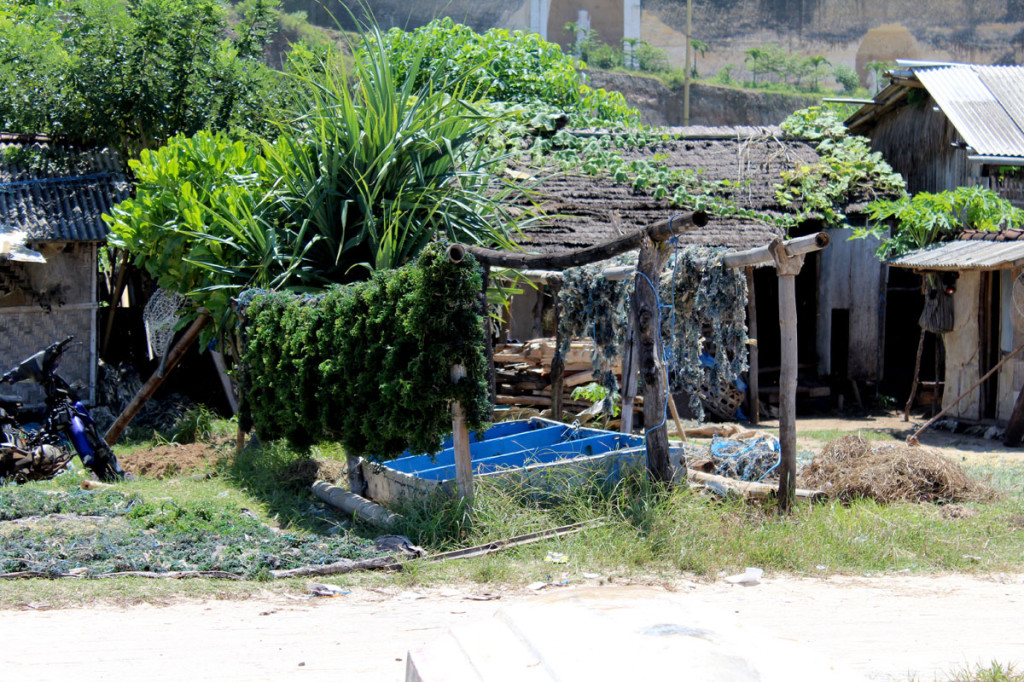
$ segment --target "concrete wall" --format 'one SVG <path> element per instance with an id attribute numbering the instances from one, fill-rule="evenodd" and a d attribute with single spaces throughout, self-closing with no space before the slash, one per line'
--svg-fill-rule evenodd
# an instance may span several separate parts
<path id="1" fill-rule="evenodd" d="M 832 340 L 832 310 L 849 310 L 849 341 L 847 349 L 848 378 L 859 381 L 874 381 L 878 379 L 883 349 L 880 337 L 880 305 L 886 282 L 886 269 L 874 255 L 880 240 L 873 237 L 849 241 L 850 229 L 828 230 L 833 241 L 819 255 L 817 337 L 816 343 L 820 375 L 825 376 L 833 373 L 836 363 L 831 356 Z"/>
<path id="2" fill-rule="evenodd" d="M 967 389 L 977 382 L 981 375 L 979 371 L 979 345 L 981 340 L 978 328 L 981 273 L 977 272 L 962 272 L 959 278 L 954 296 L 954 330 L 943 335 L 945 354 L 945 382 L 943 394 L 943 409 L 947 408 Z M 965 398 L 949 413 L 950 417 L 976 420 L 980 419 L 980 393 L 976 390 Z"/>

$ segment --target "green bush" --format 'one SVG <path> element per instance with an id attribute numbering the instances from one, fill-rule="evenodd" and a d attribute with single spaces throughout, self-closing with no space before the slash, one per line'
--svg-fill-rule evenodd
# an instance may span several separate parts
<path id="1" fill-rule="evenodd" d="M 415 69 L 419 69 L 416 86 L 426 83 L 430 74 L 443 75 L 454 82 L 467 81 L 469 91 L 492 101 L 523 103 L 539 102 L 556 106 L 569 113 L 621 122 L 637 122 L 639 113 L 627 105 L 620 93 L 591 88 L 576 69 L 583 65 L 561 51 L 558 45 L 544 40 L 537 34 L 494 28 L 480 35 L 468 27 L 454 22 L 449 18 L 441 18 L 411 32 L 392 28 L 385 36 L 398 81 Z"/>
<path id="2" fill-rule="evenodd" d="M 492 416 L 486 383 L 482 323 L 478 314 L 481 277 L 472 256 L 457 264 L 447 260 L 442 244 L 434 243 L 424 250 L 414 265 L 375 273 L 371 281 L 333 288 L 319 298 L 269 292 L 255 296 L 247 309 L 240 387 L 242 425 L 266 440 L 284 437 L 299 447 L 327 440 L 340 440 L 347 453 L 380 461 L 394 458 L 407 449 L 425 453 L 436 452 L 451 429 L 450 400 L 461 401 L 471 429 L 482 429 Z M 465 367 L 467 376 L 454 385 L 449 375 L 454 364 Z"/>

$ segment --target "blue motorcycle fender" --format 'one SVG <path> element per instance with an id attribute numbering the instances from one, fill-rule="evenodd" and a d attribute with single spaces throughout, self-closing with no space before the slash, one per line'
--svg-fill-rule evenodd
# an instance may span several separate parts
<path id="1" fill-rule="evenodd" d="M 71 441 L 80 457 L 84 458 L 93 454 L 94 450 L 87 437 L 86 430 L 86 425 L 82 417 L 78 415 L 73 415 L 71 422 L 70 431 Z"/>

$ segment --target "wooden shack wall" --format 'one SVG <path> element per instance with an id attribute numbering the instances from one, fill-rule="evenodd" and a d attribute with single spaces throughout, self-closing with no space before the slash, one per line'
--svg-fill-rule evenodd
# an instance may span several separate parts
<path id="1" fill-rule="evenodd" d="M 979 307 L 981 283 L 981 273 L 976 271 L 960 272 L 953 300 L 954 310 L 954 329 L 943 335 L 945 354 L 945 381 L 943 395 L 943 409 L 947 408 L 965 391 L 977 382 L 981 375 L 979 353 L 981 338 L 979 332 Z M 980 420 L 980 391 L 974 390 L 967 396 L 949 413 L 950 417 L 971 420 Z"/>
<path id="2" fill-rule="evenodd" d="M 880 240 L 873 237 L 849 241 L 850 229 L 829 230 L 831 240 L 830 247 L 820 252 L 820 262 L 818 278 L 818 305 L 816 345 L 819 365 L 818 372 L 821 376 L 831 375 L 836 364 L 831 356 L 832 344 L 832 319 L 834 310 L 849 310 L 848 379 L 860 381 L 878 381 L 882 372 L 883 341 L 880 326 L 883 300 L 887 278 L 887 268 L 874 256 Z"/>
<path id="3" fill-rule="evenodd" d="M 940 111 L 935 111 L 936 102 L 928 96 L 924 101 L 914 104 L 908 103 L 883 116 L 869 134 L 873 150 L 879 151 L 895 170 L 903 175 L 911 194 L 922 191 L 936 192 L 979 183 L 981 170 L 979 166 L 968 163 L 966 150 L 953 147 L 954 143 L 962 143 L 961 137 L 947 117 Z"/>
<path id="4" fill-rule="evenodd" d="M 60 366 L 59 373 L 77 388 L 81 388 L 80 395 L 94 402 L 96 375 L 96 294 L 97 252 L 95 243 L 45 243 L 33 246 L 47 258 L 46 264 L 12 263 L 4 266 L 6 275 L 0 295 L 0 371 L 4 371 L 45 346 L 71 335 L 81 344 L 67 350 Z M 28 406 L 42 404 L 44 396 L 42 389 L 34 384 L 23 383 L 4 387 L 4 393 L 18 393 Z"/>

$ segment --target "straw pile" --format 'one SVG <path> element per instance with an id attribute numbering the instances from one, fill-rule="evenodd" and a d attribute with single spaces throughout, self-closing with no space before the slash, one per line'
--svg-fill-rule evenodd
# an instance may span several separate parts
<path id="1" fill-rule="evenodd" d="M 984 485 L 969 478 L 958 464 L 928 449 L 900 444 L 872 446 L 859 435 L 848 435 L 827 444 L 821 455 L 813 459 L 803 470 L 801 476 L 804 485 L 822 490 L 831 498 L 846 501 L 860 497 L 871 498 L 883 503 L 903 501 L 945 503 L 981 500 L 991 496 L 992 491 Z"/>

